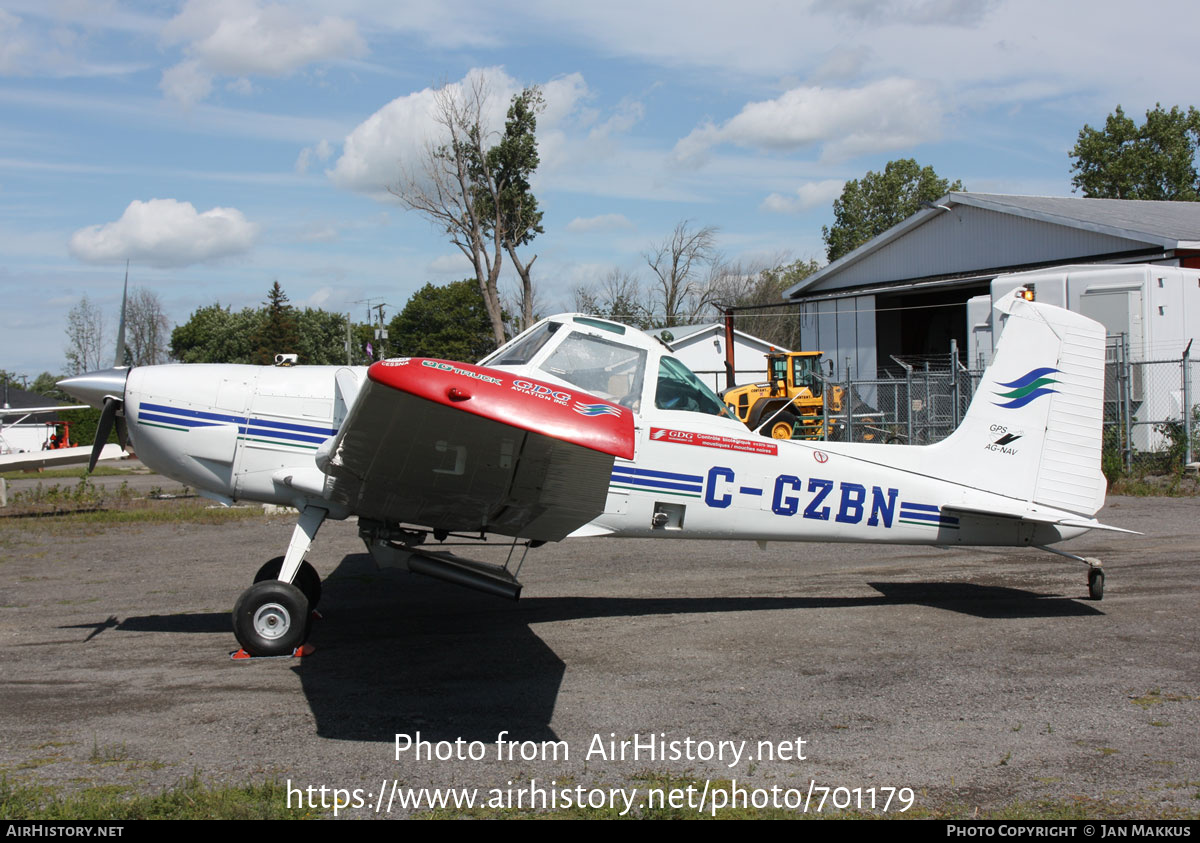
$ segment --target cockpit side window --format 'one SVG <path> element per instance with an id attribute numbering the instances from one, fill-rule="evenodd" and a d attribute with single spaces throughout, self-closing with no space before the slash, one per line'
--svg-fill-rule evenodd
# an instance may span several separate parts
<path id="1" fill-rule="evenodd" d="M 685 366 L 675 358 L 663 357 L 660 363 L 658 379 L 655 396 L 655 406 L 659 409 L 688 411 L 720 416 L 727 416 L 726 408 L 722 401 Z"/>
<path id="2" fill-rule="evenodd" d="M 637 411 L 641 394 L 647 355 L 645 350 L 573 331 L 547 358 L 539 368 L 588 392 Z"/>

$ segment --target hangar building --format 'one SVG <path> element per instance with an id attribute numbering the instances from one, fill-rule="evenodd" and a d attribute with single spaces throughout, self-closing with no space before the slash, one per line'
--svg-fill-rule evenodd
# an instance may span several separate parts
<path id="1" fill-rule="evenodd" d="M 801 350 L 822 350 L 836 364 L 835 377 L 844 377 L 847 357 L 855 379 L 872 379 L 895 366 L 889 356 L 945 355 L 954 339 L 965 363 L 971 333 L 967 303 L 972 298 L 990 294 L 990 283 L 997 275 L 1076 264 L 1149 264 L 1200 269 L 1200 203 L 1022 196 L 953 192 L 785 291 L 784 298 L 798 306 L 801 316 Z"/>

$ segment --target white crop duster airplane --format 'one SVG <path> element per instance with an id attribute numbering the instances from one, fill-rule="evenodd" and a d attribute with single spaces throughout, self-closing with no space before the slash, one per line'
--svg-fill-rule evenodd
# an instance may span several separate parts
<path id="1" fill-rule="evenodd" d="M 543 320 L 475 365 L 420 358 L 386 359 L 367 368 L 173 365 L 110 369 L 64 380 L 62 389 L 103 409 L 101 443 L 115 419 L 145 464 L 222 502 L 248 500 L 295 506 L 301 513 L 285 556 L 267 563 L 236 603 L 232 621 L 237 639 L 249 655 L 288 655 L 304 642 L 321 580 L 305 557 L 322 521 L 357 516 L 361 535 L 375 560 L 516 599 L 522 589 L 513 572 L 426 548 L 426 539 L 501 534 L 530 547 L 574 536 L 597 536 L 1047 547 L 1103 526 L 1095 518 L 1107 491 L 1100 468 L 1105 334 L 1099 323 L 1053 306 L 1022 300 L 1019 290 L 995 305 L 1007 322 L 999 348 L 959 428 L 944 442 L 923 446 L 773 440 L 753 432 L 726 413 L 723 403 L 658 341 L 639 331 L 602 319 L 570 313 Z M 1090 597 L 1103 596 L 1103 572 L 1097 560 L 1051 551 L 1087 564 Z"/>

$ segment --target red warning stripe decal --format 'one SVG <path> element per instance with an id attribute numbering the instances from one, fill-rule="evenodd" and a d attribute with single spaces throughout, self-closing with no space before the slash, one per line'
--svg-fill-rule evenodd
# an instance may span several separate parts
<path id="1" fill-rule="evenodd" d="M 777 444 L 770 441 L 754 439 L 743 439 L 712 434 L 652 427 L 650 434 L 651 440 L 733 451 L 771 455 L 777 455 L 778 451 Z"/>

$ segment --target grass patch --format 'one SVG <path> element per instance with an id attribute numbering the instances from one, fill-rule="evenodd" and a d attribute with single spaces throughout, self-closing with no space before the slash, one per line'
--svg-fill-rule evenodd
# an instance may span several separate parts
<path id="1" fill-rule="evenodd" d="M 14 471 L 0 472 L 0 477 L 9 480 L 30 479 L 34 478 L 43 479 L 81 479 L 91 476 L 123 476 L 140 473 L 149 473 L 149 470 L 140 470 L 129 468 L 118 468 L 106 465 L 99 465 L 89 474 L 85 468 L 49 469 L 38 472 Z"/>
<path id="2" fill-rule="evenodd" d="M 305 819 L 320 816 L 320 811 L 288 809 L 286 785 L 277 781 L 235 787 L 206 784 L 195 774 L 154 795 L 130 794 L 126 787 L 107 785 L 91 787 L 76 793 L 65 794 L 52 787 L 10 781 L 6 776 L 0 777 L 0 815 L 10 819 L 58 820 L 212 819 Z"/>
<path id="3" fill-rule="evenodd" d="M 97 509 L 107 504 L 117 506 L 130 502 L 135 498 L 126 481 L 115 489 L 94 485 L 88 477 L 81 477 L 76 484 L 56 484 L 47 485 L 40 482 L 34 487 L 17 492 L 9 496 L 9 506 L 4 514 L 42 514 Z"/>
<path id="4" fill-rule="evenodd" d="M 90 762 L 99 764 L 116 763 L 128 760 L 129 754 L 127 747 L 124 743 L 118 744 L 111 744 L 101 747 L 94 741 L 89 760 Z"/>
<path id="5" fill-rule="evenodd" d="M 1111 482 L 1108 490 L 1108 494 L 1140 497 L 1192 497 L 1200 495 L 1200 484 L 1195 477 L 1188 477 L 1181 474 L 1151 475 L 1121 477 Z"/>
<path id="6" fill-rule="evenodd" d="M 1170 693 L 1164 693 L 1160 688 L 1154 688 L 1142 695 L 1129 698 L 1132 703 L 1141 707 L 1147 709 L 1165 702 L 1171 702 L 1194 701 L 1200 698 L 1182 694 Z"/>
<path id="7" fill-rule="evenodd" d="M 33 521 L 40 532 L 60 530 L 66 531 L 73 527 L 100 526 L 140 523 L 180 523 L 225 524 L 232 522 L 265 517 L 260 506 L 234 507 L 215 506 L 206 499 L 192 497 L 161 500 L 134 498 L 107 503 L 103 506 L 70 510 L 29 506 L 19 510 L 13 507 L 0 511 L 0 534 L 7 530 L 29 527 Z"/>

